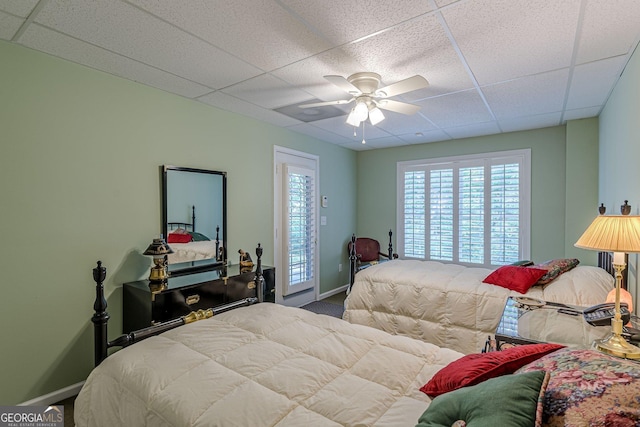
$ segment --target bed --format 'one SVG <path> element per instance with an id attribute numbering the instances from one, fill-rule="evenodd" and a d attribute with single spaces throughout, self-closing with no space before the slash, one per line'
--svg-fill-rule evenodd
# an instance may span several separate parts
<path id="1" fill-rule="evenodd" d="M 465 355 L 436 345 L 295 308 L 269 303 L 255 303 L 255 299 L 212 310 L 202 311 L 106 341 L 108 315 L 102 285 L 107 272 L 99 263 L 94 272 L 96 287 L 95 313 L 92 318 L 95 328 L 96 367 L 90 374 L 75 401 L 74 418 L 76 426 L 289 426 L 450 426 L 457 420 L 512 426 L 563 425 L 565 412 L 577 410 L 556 396 L 568 394 L 564 364 L 571 360 L 572 379 L 580 379 L 580 369 L 587 371 L 582 382 L 571 386 L 582 402 L 582 410 L 593 408 L 594 382 L 601 382 L 596 390 L 599 399 L 598 414 L 588 413 L 571 421 L 604 421 L 605 416 L 637 415 L 639 404 L 632 399 L 620 400 L 625 391 L 630 397 L 640 393 L 640 373 L 632 363 L 589 352 L 575 358 L 553 343 L 522 346 L 499 352 Z M 107 348 L 121 345 L 127 347 L 107 357 Z M 618 375 L 617 381 L 600 381 L 613 375 Z"/>
<path id="2" fill-rule="evenodd" d="M 167 223 L 167 241 L 174 253 L 168 255 L 168 263 L 172 264 L 197 261 L 205 259 L 222 259 L 220 254 L 219 227 L 216 227 L 216 237 L 214 241 L 206 235 L 196 231 L 196 222 L 195 205 L 192 206 L 191 222 L 178 222 L 176 221 Z"/>
<path id="3" fill-rule="evenodd" d="M 503 287 L 483 282 L 494 270 L 430 261 L 403 260 L 389 260 L 357 272 L 345 302 L 344 320 L 380 329 L 390 333 L 408 336 L 467 354 L 476 352 L 484 346 L 488 336 L 495 333 L 508 296 L 523 296 L 570 305 L 589 306 L 604 302 L 608 293 L 614 286 L 614 278 L 609 272 L 599 267 L 577 265 L 546 284 L 530 286 L 526 292 L 519 292 Z M 513 266 L 519 272 L 526 267 Z"/>
<path id="4" fill-rule="evenodd" d="M 319 425 L 324 426 L 391 426 L 414 425 L 429 403 L 429 397 L 419 390 L 434 373 L 462 355 L 454 351 L 359 325 L 350 324 L 341 319 L 271 303 L 237 302 L 231 311 L 221 307 L 209 317 L 197 314 L 203 319 L 186 324 L 177 320 L 118 337 L 113 342 L 106 343 L 106 308 L 102 287 L 106 272 L 100 263 L 94 271 L 96 282 L 96 312 L 93 317 L 96 337 L 96 367 L 89 376 L 75 402 L 74 418 L 77 426 L 230 426 L 234 425 L 271 426 Z M 108 346 L 127 346 L 107 357 Z M 155 336 L 158 328 L 170 330 Z"/>

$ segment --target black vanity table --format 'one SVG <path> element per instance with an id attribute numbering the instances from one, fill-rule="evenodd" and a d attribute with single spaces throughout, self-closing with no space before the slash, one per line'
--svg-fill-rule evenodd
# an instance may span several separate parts
<path id="1" fill-rule="evenodd" d="M 166 285 L 150 285 L 149 280 L 143 280 L 125 283 L 123 287 L 123 332 L 126 333 L 179 317 L 199 309 L 208 309 L 245 298 L 257 296 L 255 282 L 256 266 L 250 269 L 240 269 L 240 265 L 236 264 L 208 271 L 169 278 Z M 275 302 L 275 267 L 262 266 L 264 281 L 264 302 Z"/>

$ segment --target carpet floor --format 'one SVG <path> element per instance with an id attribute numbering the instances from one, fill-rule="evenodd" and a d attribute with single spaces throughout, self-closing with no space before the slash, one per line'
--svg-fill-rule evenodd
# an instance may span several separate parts
<path id="1" fill-rule="evenodd" d="M 341 305 L 335 304 L 323 301 L 315 301 L 301 307 L 302 308 L 313 312 L 319 314 L 323 314 L 339 318 L 342 318 L 342 315 L 345 308 Z"/>

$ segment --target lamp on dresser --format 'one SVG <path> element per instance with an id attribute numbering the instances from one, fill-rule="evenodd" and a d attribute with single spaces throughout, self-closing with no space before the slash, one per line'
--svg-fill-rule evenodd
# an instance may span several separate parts
<path id="1" fill-rule="evenodd" d="M 622 273 L 626 267 L 625 253 L 640 253 L 640 216 L 624 215 L 600 215 L 595 219 L 574 245 L 579 248 L 609 252 L 613 252 L 613 266 L 615 270 L 615 314 L 611 321 L 612 327 L 612 332 L 607 338 L 593 342 L 596 348 L 605 353 L 624 358 L 633 359 L 640 359 L 640 348 L 627 342 L 622 335 L 623 327 L 620 308 Z"/>
<path id="2" fill-rule="evenodd" d="M 168 264 L 167 255 L 173 253 L 173 251 L 169 245 L 165 241 L 162 237 L 154 238 L 152 242 L 148 247 L 143 254 L 144 255 L 152 256 L 154 264 L 150 271 L 149 280 L 151 284 L 166 283 L 169 276 L 167 265 Z"/>

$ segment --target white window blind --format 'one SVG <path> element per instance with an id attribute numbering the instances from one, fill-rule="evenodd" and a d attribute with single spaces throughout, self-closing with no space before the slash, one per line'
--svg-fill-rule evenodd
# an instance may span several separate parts
<path id="1" fill-rule="evenodd" d="M 517 150 L 512 152 L 492 153 L 484 155 L 402 162 L 398 164 L 399 246 L 403 251 L 400 256 L 406 257 L 487 266 L 507 264 L 529 256 L 530 150 Z"/>
<path id="2" fill-rule="evenodd" d="M 295 166 L 285 165 L 285 183 L 286 217 L 285 236 L 287 247 L 287 253 L 285 258 L 286 268 L 285 289 L 284 296 L 293 293 L 313 287 L 315 275 L 314 266 L 315 237 L 316 233 L 315 214 L 315 174 L 313 170 Z"/>

